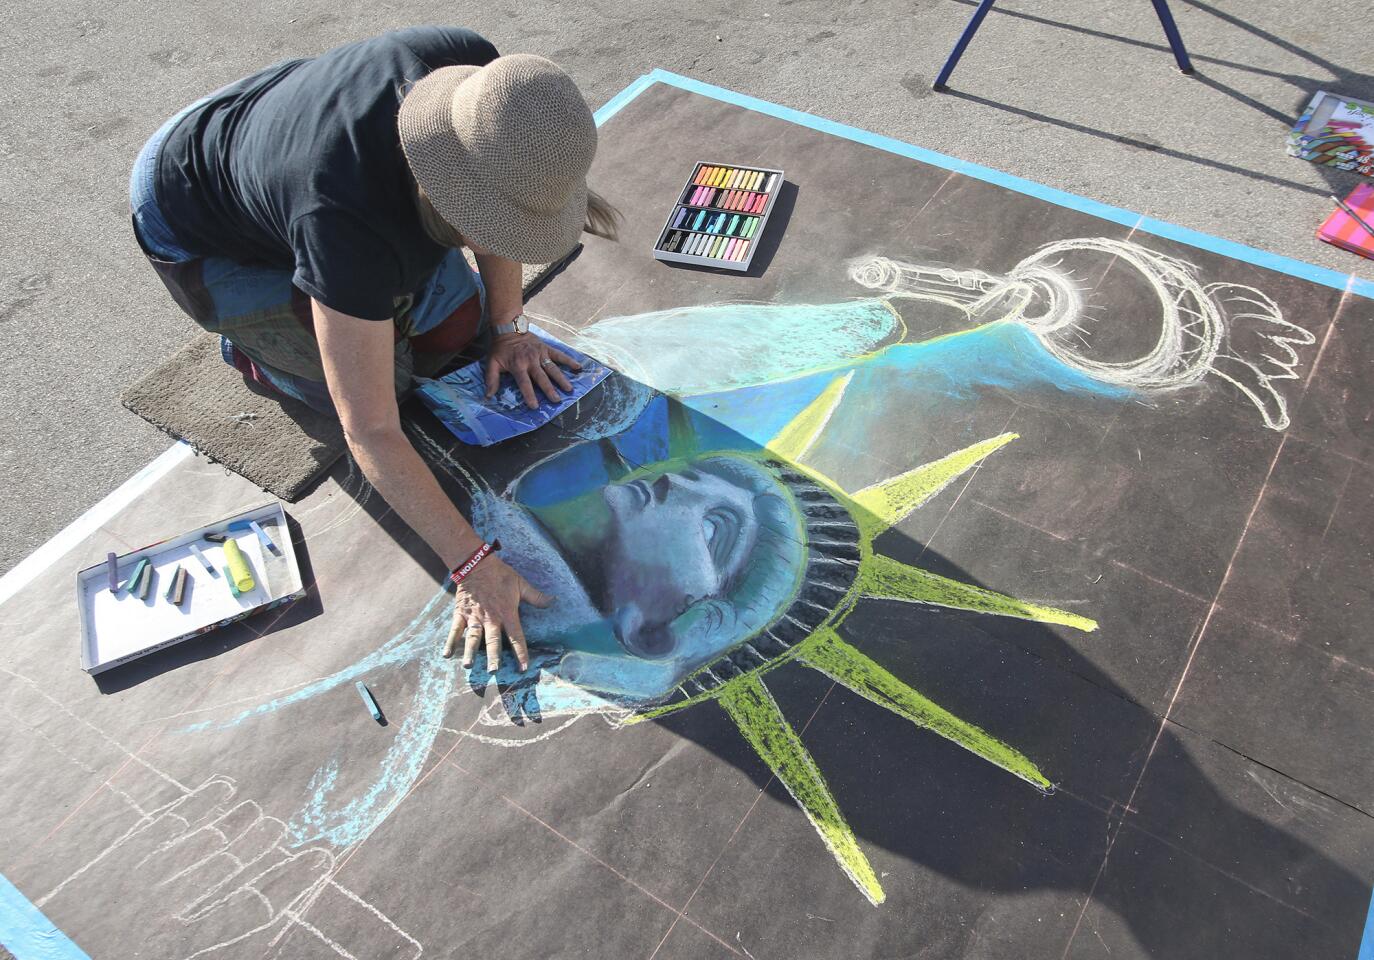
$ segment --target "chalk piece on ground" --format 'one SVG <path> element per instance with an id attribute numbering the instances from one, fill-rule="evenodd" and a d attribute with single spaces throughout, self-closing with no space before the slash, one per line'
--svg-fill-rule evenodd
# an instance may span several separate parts
<path id="1" fill-rule="evenodd" d="M 382 714 L 375 700 L 363 681 L 359 680 L 354 684 L 364 703 L 371 713 L 374 719 L 379 722 L 382 720 Z"/>

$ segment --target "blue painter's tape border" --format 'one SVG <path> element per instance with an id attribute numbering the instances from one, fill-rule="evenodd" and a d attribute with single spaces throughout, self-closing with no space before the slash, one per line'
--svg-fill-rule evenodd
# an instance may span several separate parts
<path id="1" fill-rule="evenodd" d="M 659 79 L 656 75 L 659 71 L 639 77 L 632 83 L 618 93 L 594 113 L 594 121 L 598 127 L 603 124 L 613 116 L 628 103 Z"/>
<path id="2" fill-rule="evenodd" d="M 16 887 L 0 873 L 0 944 L 11 952 L 17 960 L 90 960 L 89 956 L 52 924 Z"/>
<path id="3" fill-rule="evenodd" d="M 1374 960 L 1374 896 L 1371 896 L 1371 904 L 1367 916 L 1357 960 Z"/>
<path id="4" fill-rule="evenodd" d="M 598 126 L 614 115 L 641 92 L 657 82 L 751 110 L 945 169 L 1131 228 L 1339 290 L 1374 299 L 1374 282 L 1168 223 L 917 146 L 657 68 L 638 79 L 596 112 Z"/>

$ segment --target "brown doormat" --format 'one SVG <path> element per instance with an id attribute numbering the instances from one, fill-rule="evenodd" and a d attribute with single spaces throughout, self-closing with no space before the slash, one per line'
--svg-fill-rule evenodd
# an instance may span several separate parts
<path id="1" fill-rule="evenodd" d="M 337 417 L 323 414 L 296 400 L 270 393 L 260 385 L 245 380 L 244 375 L 221 358 L 219 336 L 203 331 L 159 366 L 148 372 L 121 394 L 122 405 L 178 439 L 185 440 L 199 453 L 250 480 L 281 500 L 295 503 L 347 449 Z"/>
<path id="2" fill-rule="evenodd" d="M 143 376 L 120 396 L 124 406 L 174 437 L 190 444 L 197 452 L 252 481 L 277 498 L 289 502 L 297 502 L 347 449 L 340 425 L 334 416 L 321 414 L 301 402 L 272 393 L 245 378 L 221 358 L 218 335 L 201 332 L 166 361 Z M 527 297 L 580 253 L 580 244 L 564 260 L 545 265 L 526 265 L 523 282 Z"/>

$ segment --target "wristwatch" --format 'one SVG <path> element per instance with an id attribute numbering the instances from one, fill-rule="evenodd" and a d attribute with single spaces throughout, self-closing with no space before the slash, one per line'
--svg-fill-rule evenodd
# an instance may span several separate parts
<path id="1" fill-rule="evenodd" d="M 523 334 L 528 332 L 529 324 L 525 316 L 522 314 L 514 318 L 511 322 L 503 324 L 495 324 L 492 329 L 496 335 Z"/>

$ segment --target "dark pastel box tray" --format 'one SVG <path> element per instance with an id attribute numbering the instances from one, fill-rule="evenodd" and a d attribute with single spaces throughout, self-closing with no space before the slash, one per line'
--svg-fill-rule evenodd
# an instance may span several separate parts
<path id="1" fill-rule="evenodd" d="M 749 269 L 768 224 L 769 219 L 785 180 L 783 170 L 747 164 L 700 161 L 695 164 L 676 200 L 673 204 L 657 237 L 652 253 L 654 258 L 662 261 L 697 265 L 742 272 Z M 705 231 L 695 231 L 671 225 L 679 207 L 723 213 L 739 213 L 718 208 L 691 204 L 687 201 L 698 186 L 695 182 L 702 169 L 707 167 L 727 168 L 762 173 L 766 178 L 775 177 L 763 208 L 759 213 L 745 215 L 757 217 L 760 222 L 749 240 L 747 252 L 742 260 L 730 260 L 696 254 L 689 254 L 661 249 L 673 233 L 700 234 Z"/>

